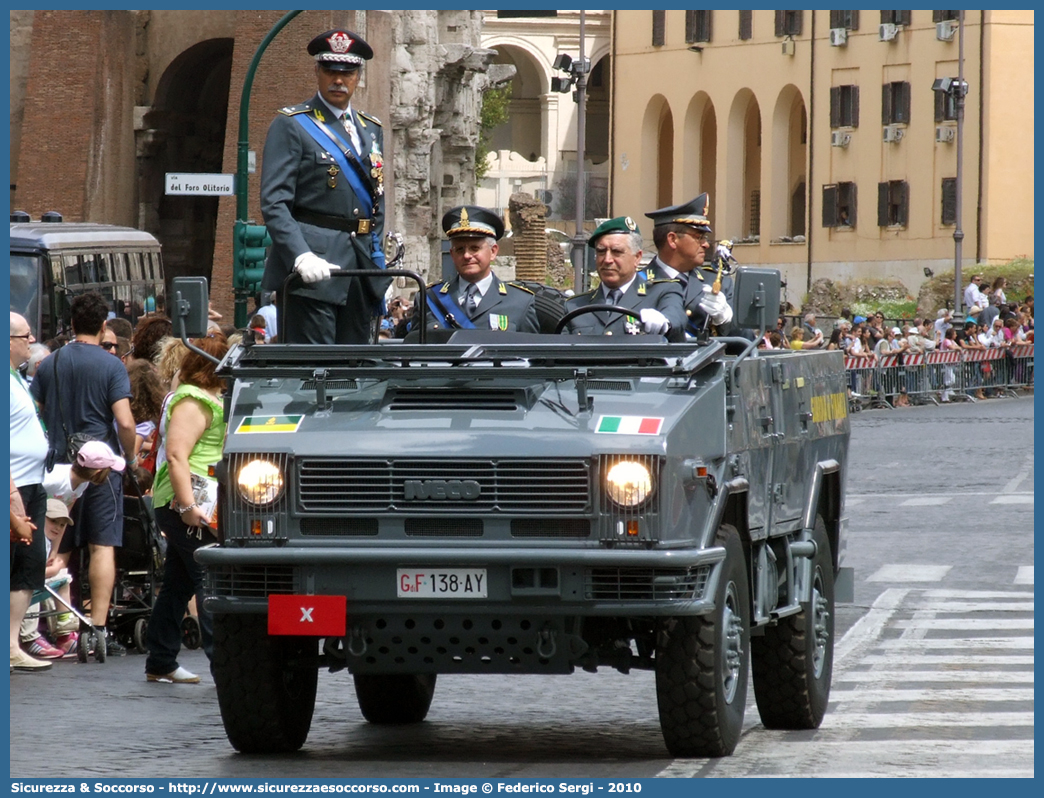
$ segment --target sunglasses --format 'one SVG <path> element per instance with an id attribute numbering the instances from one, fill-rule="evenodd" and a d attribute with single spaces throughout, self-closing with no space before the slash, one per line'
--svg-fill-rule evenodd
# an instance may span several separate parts
<path id="1" fill-rule="evenodd" d="M 24 339 L 28 340 L 28 339 L 33 337 L 32 333 L 28 333 L 28 334 L 17 335 L 13 335 L 13 334 L 9 337 L 13 338 Z"/>
<path id="2" fill-rule="evenodd" d="M 107 351 L 112 351 L 117 347 L 117 343 L 108 342 L 104 342 L 99 345 Z"/>

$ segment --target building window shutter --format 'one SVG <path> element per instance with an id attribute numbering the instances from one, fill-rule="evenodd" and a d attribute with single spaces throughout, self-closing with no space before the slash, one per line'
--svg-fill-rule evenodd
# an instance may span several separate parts
<path id="1" fill-rule="evenodd" d="M 941 225 L 956 225 L 956 178 L 942 178 L 942 204 Z"/>
<path id="2" fill-rule="evenodd" d="M 889 223 L 888 217 L 889 197 L 889 182 L 883 182 L 878 184 L 878 227 L 887 227 Z"/>
<path id="3" fill-rule="evenodd" d="M 830 87 L 830 124 L 831 128 L 838 128 L 841 124 L 841 87 Z"/>
<path id="4" fill-rule="evenodd" d="M 898 19 L 896 23 L 905 26 L 911 26 L 912 14 L 911 10 L 903 10 L 897 12 Z"/>
<path id="5" fill-rule="evenodd" d="M 902 82 L 898 84 L 900 99 L 900 114 L 896 121 L 909 124 L 911 120 L 911 87 L 909 82 Z"/>
<path id="6" fill-rule="evenodd" d="M 830 10 L 830 20 L 829 27 L 832 29 L 844 27 L 843 16 L 845 12 L 838 10 Z"/>
<path id="7" fill-rule="evenodd" d="M 858 31 L 859 27 L 859 10 L 853 10 L 849 12 L 850 17 L 849 20 L 849 29 L 852 31 Z"/>
<path id="8" fill-rule="evenodd" d="M 882 89 L 882 124 L 887 125 L 891 123 L 892 119 L 892 93 L 890 84 L 883 84 Z"/>
<path id="9" fill-rule="evenodd" d="M 780 37 L 785 36 L 785 18 L 786 12 L 782 10 L 775 10 L 775 36 Z"/>
<path id="10" fill-rule="evenodd" d="M 702 41 L 710 43 L 712 40 L 713 11 L 707 10 L 702 12 L 703 22 L 704 20 L 703 29 L 703 36 Z"/>
<path id="11" fill-rule="evenodd" d="M 752 10 L 741 10 L 739 13 L 739 40 L 748 40 L 752 38 Z"/>
<path id="12" fill-rule="evenodd" d="M 849 224 L 851 227 L 855 227 L 857 222 L 857 185 L 853 182 L 847 183 L 848 192 Z"/>
<path id="13" fill-rule="evenodd" d="M 852 105 L 851 114 L 851 126 L 855 128 L 859 127 L 859 88 L 856 84 L 851 87 L 851 101 Z"/>
<path id="14" fill-rule="evenodd" d="M 935 122 L 942 122 L 945 118 L 945 93 L 938 91 L 933 91 L 934 97 L 934 118 Z"/>
<path id="15" fill-rule="evenodd" d="M 652 46 L 663 46 L 665 43 L 665 20 L 666 10 L 652 10 Z"/>
<path id="16" fill-rule="evenodd" d="M 898 190 L 897 205 L 897 224 L 904 226 L 908 226 L 909 200 L 909 184 L 905 181 L 896 181 Z"/>
<path id="17" fill-rule="evenodd" d="M 838 221 L 837 217 L 838 195 L 837 185 L 824 185 L 822 195 L 822 226 L 829 228 L 836 227 Z"/>
<path id="18" fill-rule="evenodd" d="M 685 10 L 685 41 L 688 43 L 692 43 L 696 41 L 696 17 L 698 12 L 694 10 Z"/>
<path id="19" fill-rule="evenodd" d="M 893 22 L 893 11 L 882 10 L 880 13 L 880 20 L 881 24 L 885 24 Z"/>
<path id="20" fill-rule="evenodd" d="M 791 21 L 790 28 L 787 32 L 791 35 L 796 36 L 800 36 L 802 32 L 803 14 L 803 10 L 791 11 Z"/>

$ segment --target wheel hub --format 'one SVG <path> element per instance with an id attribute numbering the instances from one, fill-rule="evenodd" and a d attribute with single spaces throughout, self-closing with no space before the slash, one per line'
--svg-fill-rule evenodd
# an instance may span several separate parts
<path id="1" fill-rule="evenodd" d="M 813 667 L 816 678 L 821 677 L 825 666 L 827 647 L 830 635 L 828 625 L 830 615 L 829 604 L 821 589 L 822 585 L 818 572 L 814 585 L 811 604 L 812 618 L 812 627 L 814 631 Z"/>
<path id="2" fill-rule="evenodd" d="M 731 704 L 739 688 L 744 653 L 742 636 L 743 628 L 742 617 L 736 611 L 738 603 L 734 584 L 730 583 L 727 588 L 722 617 L 722 627 L 724 632 L 723 651 L 722 684 L 725 701 Z"/>

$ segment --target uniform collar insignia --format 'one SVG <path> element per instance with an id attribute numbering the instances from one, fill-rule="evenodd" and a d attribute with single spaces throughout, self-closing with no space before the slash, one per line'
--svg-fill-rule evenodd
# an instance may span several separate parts
<path id="1" fill-rule="evenodd" d="M 449 290 L 449 284 L 450 283 L 447 282 L 443 283 L 441 289 L 440 288 L 440 293 L 446 294 Z"/>
<path id="2" fill-rule="evenodd" d="M 507 286 L 505 283 L 501 282 L 498 287 L 499 289 L 499 293 L 503 295 L 505 295 L 509 292 L 507 290 Z"/>
<path id="3" fill-rule="evenodd" d="M 317 120 L 321 122 L 326 122 L 325 118 L 320 108 L 316 107 L 313 109 L 313 113 Z"/>
<path id="4" fill-rule="evenodd" d="M 647 292 L 646 287 L 647 283 L 643 282 L 638 285 L 637 290 L 637 294 L 640 296 L 645 296 Z"/>

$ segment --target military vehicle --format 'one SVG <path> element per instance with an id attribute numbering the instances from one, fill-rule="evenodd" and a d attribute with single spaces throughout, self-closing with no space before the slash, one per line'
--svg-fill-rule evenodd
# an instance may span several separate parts
<path id="1" fill-rule="evenodd" d="M 827 707 L 833 662 L 834 610 L 846 525 L 844 494 L 849 427 L 842 353 L 759 350 L 744 337 L 669 344 L 660 336 L 571 336 L 463 330 L 430 342 L 359 346 L 245 345 L 231 349 L 218 370 L 229 379 L 225 457 L 216 472 L 220 487 L 219 542 L 196 553 L 207 572 L 206 606 L 214 615 L 214 673 L 225 731 L 235 749 L 253 753 L 293 751 L 306 743 L 321 669 L 350 672 L 362 715 L 373 724 L 422 722 L 429 710 L 439 674 L 569 674 L 578 669 L 654 670 L 660 723 L 667 748 L 674 757 L 728 756 L 741 736 L 750 668 L 760 720 L 771 729 L 810 729 L 819 726 Z M 780 279 L 777 271 L 745 267 L 734 276 L 735 319 L 741 328 L 764 331 L 777 317 Z M 177 308 L 196 326 L 204 324 L 205 284 L 196 296 L 179 280 Z M 629 312 L 594 307 L 575 312 Z"/>

